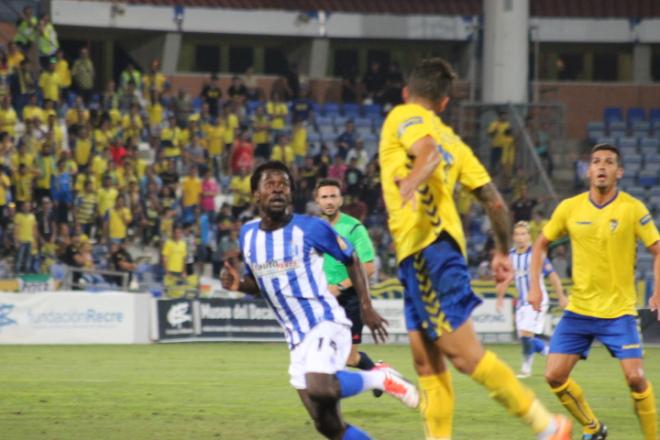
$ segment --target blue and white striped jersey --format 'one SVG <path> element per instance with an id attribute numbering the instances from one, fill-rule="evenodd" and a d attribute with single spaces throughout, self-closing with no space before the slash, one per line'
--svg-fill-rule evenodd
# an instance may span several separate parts
<path id="1" fill-rule="evenodd" d="M 515 275 L 515 282 L 519 297 L 517 304 L 517 308 L 528 304 L 527 298 L 530 288 L 531 274 L 530 270 L 532 249 L 531 246 L 524 252 L 520 253 L 514 248 L 509 253 L 512 262 Z M 550 261 L 546 258 L 542 267 L 542 273 L 545 278 L 555 271 Z M 542 301 L 542 305 L 547 305 L 549 301 L 547 290 L 544 283 L 541 281 L 541 288 L 543 297 Z"/>
<path id="2" fill-rule="evenodd" d="M 323 271 L 323 254 L 329 254 L 339 261 L 345 263 L 351 261 L 353 250 L 350 244 L 342 239 L 328 222 L 318 218 L 302 215 L 293 215 L 291 221 L 282 228 L 272 231 L 260 230 L 261 218 L 244 224 L 240 233 L 240 245 L 243 257 L 248 273 L 254 277 L 264 297 L 283 329 L 290 349 L 299 344 L 313 327 L 323 321 L 333 321 L 347 326 L 351 325 L 343 309 L 328 289 L 325 275 Z"/>

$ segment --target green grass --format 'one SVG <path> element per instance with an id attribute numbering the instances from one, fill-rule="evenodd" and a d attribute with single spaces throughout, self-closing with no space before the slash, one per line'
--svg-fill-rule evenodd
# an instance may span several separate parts
<path id="1" fill-rule="evenodd" d="M 274 344 L 189 344 L 133 346 L 0 346 L 0 438 L 9 440 L 28 439 L 242 439 L 301 440 L 318 438 L 294 391 L 288 384 L 288 352 L 284 343 Z M 594 348 L 590 360 L 579 364 L 574 376 L 584 388 L 595 411 L 609 425 L 612 439 L 632 440 L 641 438 L 619 365 L 601 348 Z M 505 411 L 489 399 L 486 392 L 467 378 L 454 373 L 457 402 L 454 439 L 532 439 L 532 435 L 522 423 L 506 415 Z M 343 401 L 343 412 L 347 420 L 365 429 L 376 439 L 407 440 L 423 438 L 419 415 L 388 396 L 376 400 L 369 393 Z M 410 377 L 414 377 L 407 346 L 365 346 L 374 359 L 386 359 Z M 537 358 L 533 378 L 526 381 L 552 410 L 561 411 L 560 406 L 544 384 L 542 377 L 543 359 Z M 647 351 L 646 373 L 660 387 L 660 349 L 652 348 Z M 519 346 L 491 346 L 499 355 L 517 368 L 519 363 Z"/>

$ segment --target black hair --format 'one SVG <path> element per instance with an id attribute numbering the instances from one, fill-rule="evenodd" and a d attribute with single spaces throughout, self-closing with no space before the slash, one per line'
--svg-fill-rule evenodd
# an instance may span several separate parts
<path id="1" fill-rule="evenodd" d="M 622 165 L 622 161 L 621 154 L 619 150 L 615 145 L 607 143 L 600 143 L 595 145 L 592 149 L 590 153 L 591 157 L 595 152 L 600 151 L 610 151 L 615 153 L 617 158 L 617 163 L 620 167 Z"/>
<path id="2" fill-rule="evenodd" d="M 288 176 L 291 190 L 293 192 L 295 188 L 295 184 L 293 176 L 291 172 L 287 166 L 283 163 L 279 161 L 268 161 L 258 166 L 251 176 L 250 181 L 251 192 L 255 192 L 257 189 L 263 173 L 267 171 L 278 171 L 284 173 Z"/>
<path id="3" fill-rule="evenodd" d="M 316 184 L 314 190 L 314 194 L 316 194 L 321 187 L 333 186 L 338 188 L 341 193 L 342 185 L 337 179 L 329 178 L 321 178 Z"/>
<path id="4" fill-rule="evenodd" d="M 451 88 L 453 81 L 457 76 L 450 64 L 445 59 L 438 57 L 421 60 L 413 69 L 409 77 L 407 84 L 411 95 L 422 97 L 433 101 L 437 101 L 447 96 Z"/>

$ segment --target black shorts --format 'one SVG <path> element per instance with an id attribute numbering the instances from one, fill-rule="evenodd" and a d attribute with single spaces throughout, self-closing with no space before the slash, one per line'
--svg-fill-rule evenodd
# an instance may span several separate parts
<path id="1" fill-rule="evenodd" d="M 361 318 L 360 305 L 359 299 L 354 288 L 350 287 L 342 292 L 337 298 L 338 302 L 344 309 L 348 318 L 352 323 L 351 331 L 352 339 L 352 344 L 355 345 L 360 344 L 362 340 L 362 331 L 364 325 Z"/>

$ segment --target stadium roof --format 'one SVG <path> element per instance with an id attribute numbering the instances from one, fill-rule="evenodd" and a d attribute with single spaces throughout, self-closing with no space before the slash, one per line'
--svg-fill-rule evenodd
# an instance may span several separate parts
<path id="1" fill-rule="evenodd" d="M 465 15 L 481 15 L 483 0 L 332 0 L 124 0 L 130 4 L 146 4 L 163 6 L 172 5 L 181 5 L 191 7 L 217 7 L 237 9 L 260 9 L 305 11 L 322 10 L 334 12 L 410 14 Z M 530 0 L 531 15 L 537 17 L 576 17 L 587 18 L 660 17 L 660 1 L 656 0 Z"/>

